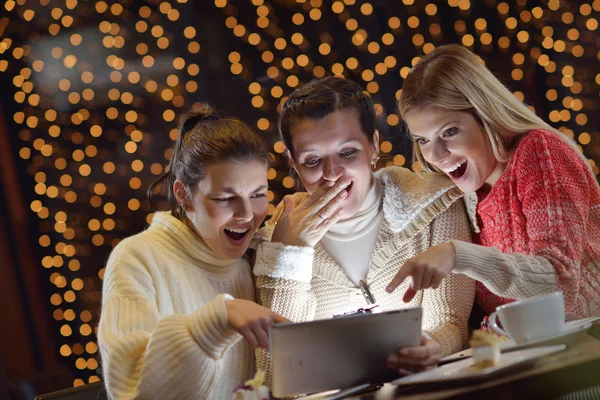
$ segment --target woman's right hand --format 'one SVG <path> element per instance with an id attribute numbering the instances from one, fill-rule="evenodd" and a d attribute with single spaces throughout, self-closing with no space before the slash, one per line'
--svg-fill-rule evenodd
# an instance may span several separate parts
<path id="1" fill-rule="evenodd" d="M 310 195 L 303 198 L 295 206 L 290 197 L 286 196 L 283 200 L 284 209 L 273 232 L 271 241 L 294 246 L 313 247 L 339 219 L 343 212 L 341 205 L 348 193 L 346 189 L 351 182 L 338 182 L 330 186 L 326 184 L 321 186 Z"/>
<path id="2" fill-rule="evenodd" d="M 225 301 L 229 324 L 232 328 L 242 335 L 252 348 L 269 348 L 268 332 L 269 326 L 275 323 L 286 322 L 292 322 L 276 313 L 252 301 L 243 299 L 235 299 Z"/>
<path id="3" fill-rule="evenodd" d="M 407 260 L 401 267 L 396 275 L 388 285 L 385 290 L 389 293 L 393 292 L 408 276 L 412 276 L 412 283 L 403 296 L 403 302 L 410 302 L 417 293 L 417 290 L 422 290 L 430 288 L 437 289 L 441 283 L 444 277 L 451 273 L 456 266 L 456 251 L 454 245 L 450 242 L 436 245 L 417 255 Z"/>
<path id="4" fill-rule="evenodd" d="M 397 352 L 391 355 L 387 359 L 387 367 L 391 369 L 397 370 L 400 375 L 408 375 L 430 369 L 435 368 L 441 360 L 441 347 L 439 343 L 425 334 L 421 338 L 421 343 L 417 346 L 408 346 L 399 348 Z"/>

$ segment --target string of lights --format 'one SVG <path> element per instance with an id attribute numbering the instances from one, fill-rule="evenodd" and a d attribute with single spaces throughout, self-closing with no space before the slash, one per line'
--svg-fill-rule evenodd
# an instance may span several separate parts
<path id="1" fill-rule="evenodd" d="M 172 143 L 177 138 L 176 117 L 197 100 L 211 100 L 211 73 L 218 74 L 231 82 L 232 105 L 226 108 L 233 114 L 243 108 L 241 116 L 263 133 L 272 147 L 275 160 L 268 173 L 270 210 L 297 183 L 286 167 L 283 142 L 276 140 L 277 112 L 291 91 L 313 78 L 328 75 L 344 76 L 360 82 L 374 101 L 383 138 L 380 149 L 385 156 L 380 166 L 397 165 L 415 169 L 394 102 L 401 92 L 402 81 L 419 58 L 444 43 L 457 42 L 471 49 L 512 88 L 519 99 L 526 101 L 545 119 L 574 139 L 590 161 L 595 174 L 599 173 L 595 160 L 600 153 L 598 88 L 600 84 L 598 18 L 600 0 L 588 1 L 404 0 L 396 2 L 347 0 L 247 0 L 114 2 L 104 1 L 7 0 L 3 6 L 6 15 L 0 19 L 0 73 L 10 85 L 9 117 L 14 148 L 31 180 L 29 207 L 36 219 L 42 275 L 47 279 L 48 295 L 56 322 L 59 352 L 76 375 L 75 386 L 100 380 L 98 348 L 95 337 L 105 259 L 122 237 L 138 232 L 153 218 L 144 194 L 148 184 L 164 171 Z M 218 26 L 208 35 L 199 20 L 214 19 Z M 226 68 L 210 68 L 213 62 Z"/>

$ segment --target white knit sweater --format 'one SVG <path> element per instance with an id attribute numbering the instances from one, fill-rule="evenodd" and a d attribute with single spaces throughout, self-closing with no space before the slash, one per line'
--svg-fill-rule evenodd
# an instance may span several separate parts
<path id="1" fill-rule="evenodd" d="M 217 257 L 191 229 L 168 213 L 155 213 L 151 226 L 141 233 L 123 240 L 113 251 L 108 261 L 104 278 L 102 309 L 98 335 L 106 386 L 110 397 L 117 399 L 230 399 L 235 387 L 253 375 L 255 368 L 253 351 L 229 325 L 225 304 L 225 292 L 236 298 L 255 300 L 251 271 L 247 260 L 224 260 Z"/>
<path id="2" fill-rule="evenodd" d="M 465 344 L 468 331 L 467 324 L 475 293 L 475 281 L 463 275 L 453 274 L 444 279 L 439 289 L 419 291 L 413 300 L 406 305 L 401 298 L 411 282 L 409 278 L 390 295 L 384 290 L 405 260 L 424 251 L 431 246 L 454 239 L 471 241 L 470 226 L 462 200 L 463 195 L 446 177 L 430 176 L 424 179 L 404 168 L 392 167 L 379 171 L 376 176 L 384 186 L 383 207 L 384 217 L 373 252 L 366 280 L 376 300 L 383 311 L 418 306 L 423 306 L 423 329 L 439 342 L 445 355 L 461 350 Z M 269 242 L 273 228 L 271 224 L 259 231 L 254 273 L 257 277 L 257 286 L 262 304 L 293 321 L 298 322 L 325 318 L 367 305 L 359 289 L 327 253 L 320 243 L 313 248 L 290 246 Z M 268 369 L 268 358 L 264 352 L 258 351 L 259 365 L 262 369 Z"/>

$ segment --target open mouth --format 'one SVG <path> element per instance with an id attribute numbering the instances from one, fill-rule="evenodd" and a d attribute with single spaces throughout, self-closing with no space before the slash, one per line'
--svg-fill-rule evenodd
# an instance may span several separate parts
<path id="1" fill-rule="evenodd" d="M 347 194 L 346 199 L 350 197 L 350 194 L 354 183 L 352 180 L 350 183 L 345 189 L 347 191 L 348 195 Z"/>
<path id="2" fill-rule="evenodd" d="M 224 231 L 226 235 L 230 241 L 231 242 L 236 245 L 243 244 L 250 231 L 250 228 L 240 229 L 228 228 L 230 229 L 224 229 Z"/>
<path id="3" fill-rule="evenodd" d="M 452 179 L 456 180 L 462 177 L 465 173 L 468 165 L 468 161 L 464 159 L 464 161 L 454 167 L 452 170 L 448 171 L 448 173 L 451 177 Z"/>

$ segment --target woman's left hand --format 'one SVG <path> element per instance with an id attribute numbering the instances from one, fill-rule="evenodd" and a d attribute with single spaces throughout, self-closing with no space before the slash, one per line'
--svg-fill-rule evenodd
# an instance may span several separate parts
<path id="1" fill-rule="evenodd" d="M 454 246 L 449 242 L 436 245 L 432 247 L 420 254 L 407 260 L 401 267 L 396 275 L 385 289 L 389 293 L 393 292 L 409 275 L 412 279 L 412 284 L 403 296 L 403 301 L 408 302 L 412 300 L 416 294 L 416 291 L 429 288 L 437 289 L 444 277 L 450 273 L 456 266 L 456 252 Z"/>
<path id="2" fill-rule="evenodd" d="M 436 367 L 441 359 L 441 345 L 437 342 L 426 335 L 422 335 L 420 346 L 409 346 L 400 348 L 397 352 L 387 357 L 387 367 L 391 369 L 397 370 L 400 375 L 409 375 L 418 372 Z"/>

